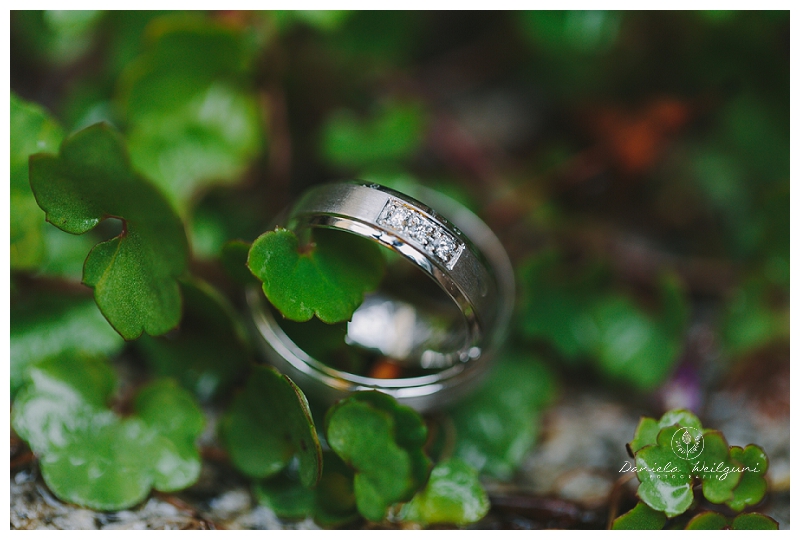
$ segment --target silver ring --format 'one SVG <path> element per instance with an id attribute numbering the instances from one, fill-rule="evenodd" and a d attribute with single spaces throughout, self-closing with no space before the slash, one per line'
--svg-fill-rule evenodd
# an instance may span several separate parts
<path id="1" fill-rule="evenodd" d="M 279 325 L 260 288 L 248 290 L 247 298 L 264 353 L 269 361 L 292 379 L 311 397 L 329 403 L 357 390 L 375 389 L 390 394 L 402 403 L 425 412 L 450 403 L 475 386 L 490 364 L 493 353 L 504 340 L 513 308 L 514 294 L 513 270 L 504 248 L 491 230 L 474 214 L 453 200 L 429 189 L 415 186 L 413 194 L 435 205 L 439 212 L 409 196 L 376 184 L 355 181 L 321 185 L 310 190 L 292 207 L 285 225 L 295 231 L 308 227 L 345 231 L 374 241 L 394 251 L 437 285 L 445 302 L 429 292 L 414 294 L 425 287 L 396 287 L 392 279 L 386 279 L 378 291 L 368 294 L 348 325 L 346 340 L 349 344 L 375 351 L 417 371 L 413 376 L 392 379 L 374 378 L 335 369 L 311 357 L 291 340 Z M 395 277 L 410 275 L 400 267 Z"/>

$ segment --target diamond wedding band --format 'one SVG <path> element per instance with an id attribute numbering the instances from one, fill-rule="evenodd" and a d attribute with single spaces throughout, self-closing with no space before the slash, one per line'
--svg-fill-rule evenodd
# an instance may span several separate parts
<path id="1" fill-rule="evenodd" d="M 400 378 L 376 378 L 336 369 L 312 357 L 290 339 L 280 326 L 260 288 L 248 290 L 248 300 L 263 351 L 270 362 L 291 378 L 311 397 L 330 403 L 353 391 L 372 389 L 390 394 L 400 402 L 422 411 L 438 408 L 456 399 L 475 386 L 504 338 L 513 307 L 514 293 L 513 271 L 504 248 L 489 228 L 474 214 L 453 200 L 429 189 L 416 186 L 412 194 L 435 206 L 437 210 L 409 196 L 376 184 L 361 182 L 323 184 L 310 190 L 291 208 L 285 225 L 296 232 L 308 227 L 338 230 L 372 240 L 400 255 L 378 291 L 368 294 L 348 325 L 346 339 L 348 344 L 371 351 L 413 371 L 413 375 Z M 429 279 L 414 283 L 412 273 Z M 402 258 L 412 265 L 402 265 Z"/>

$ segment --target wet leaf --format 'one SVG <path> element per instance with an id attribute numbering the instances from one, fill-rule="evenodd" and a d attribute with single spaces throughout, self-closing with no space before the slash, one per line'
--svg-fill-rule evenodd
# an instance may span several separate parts
<path id="1" fill-rule="evenodd" d="M 193 15 L 163 17 L 151 22 L 147 31 L 149 42 L 143 54 L 129 65 L 121 80 L 122 98 L 129 125 L 129 144 L 132 162 L 162 189 L 172 203 L 183 215 L 196 191 L 214 184 L 229 184 L 237 181 L 253 159 L 259 154 L 262 145 L 261 116 L 255 97 L 246 88 L 243 83 L 249 61 L 249 54 L 241 33 L 220 23 Z"/>
<path id="2" fill-rule="evenodd" d="M 157 189 L 131 170 L 123 140 L 117 132 L 105 125 L 97 124 L 71 135 L 62 143 L 59 155 L 40 154 L 31 158 L 31 184 L 38 203 L 46 212 L 48 221 L 65 231 L 74 234 L 82 234 L 92 229 L 107 217 L 117 217 L 125 222 L 122 234 L 96 245 L 89 254 L 84 267 L 83 282 L 94 289 L 96 302 L 112 326 L 127 340 L 135 339 L 145 332 L 151 335 L 161 335 L 177 325 L 181 314 L 181 299 L 176 278 L 185 271 L 188 257 L 187 240 L 180 220 Z"/>
<path id="3" fill-rule="evenodd" d="M 255 478 L 267 478 L 283 470 L 296 454 L 299 461 L 299 474 L 302 484 L 307 487 L 316 485 L 320 477 L 322 465 L 322 452 L 305 396 L 289 378 L 270 367 L 260 366 L 253 370 L 244 390 L 236 395 L 221 424 L 221 433 L 235 466 L 244 473 Z"/>
<path id="4" fill-rule="evenodd" d="M 89 355 L 114 355 L 123 348 L 124 342 L 103 317 L 94 302 L 90 298 L 41 293 L 12 305 L 10 321 L 10 379 L 12 396 L 23 386 L 29 370 L 38 363 L 50 358 L 58 358 L 72 351 L 80 351 Z"/>
<path id="5" fill-rule="evenodd" d="M 557 384 L 556 379 L 549 369 L 536 359 L 521 353 L 506 353 L 497 362 L 487 380 L 479 389 L 449 410 L 456 428 L 457 437 L 455 455 L 468 463 L 482 473 L 501 479 L 509 479 L 534 443 L 538 434 L 539 412 L 555 398 Z"/>
<path id="6" fill-rule="evenodd" d="M 637 494 L 641 500 L 654 510 L 663 512 L 669 517 L 680 515 L 688 509 L 693 501 L 691 466 L 688 461 L 678 458 L 671 448 L 671 439 L 680 428 L 671 426 L 661 430 L 658 435 L 657 444 L 644 447 L 636 453 L 635 458 L 638 476 L 640 483 Z"/>
<path id="7" fill-rule="evenodd" d="M 29 369 L 25 380 L 26 386 L 17 394 L 12 411 L 12 425 L 19 436 L 26 440 L 33 451 L 40 455 L 57 450 L 69 442 L 76 434 L 89 430 L 93 427 L 113 421 L 113 416 L 100 413 L 107 404 L 116 386 L 116 376 L 106 360 L 100 357 L 73 352 L 69 352 L 41 362 Z"/>
<path id="8" fill-rule="evenodd" d="M 204 417 L 190 396 L 171 381 L 157 381 L 141 391 L 136 401 L 137 415 L 122 419 L 105 407 L 116 384 L 116 378 L 106 361 L 75 355 L 68 355 L 41 363 L 30 371 L 30 382 L 15 400 L 12 419 L 14 428 L 39 457 L 42 475 L 49 488 L 62 500 L 100 510 L 117 510 L 129 507 L 143 500 L 153 487 L 162 491 L 180 490 L 195 482 L 200 472 L 200 458 L 195 442 L 203 427 Z"/>
<path id="9" fill-rule="evenodd" d="M 652 509 L 644 503 L 639 502 L 632 510 L 616 518 L 613 523 L 611 528 L 614 530 L 659 530 L 663 529 L 667 519 L 664 513 Z"/>
<path id="10" fill-rule="evenodd" d="M 44 231 L 47 226 L 44 221 L 44 215 L 36 203 L 29 182 L 29 156 L 41 152 L 56 152 L 64 134 L 58 123 L 42 108 L 35 104 L 26 102 L 12 93 L 10 101 L 10 202 L 11 266 L 12 270 L 34 270 L 43 260 L 45 253 Z"/>
<path id="11" fill-rule="evenodd" d="M 420 416 L 410 408 L 398 404 L 392 397 L 376 392 L 358 392 L 334 404 L 326 413 L 325 426 L 326 438 L 332 450 L 346 463 L 355 470 L 354 482 L 356 503 L 360 514 L 372 521 L 381 521 L 386 515 L 388 508 L 396 503 L 408 501 L 426 482 L 430 468 L 430 461 L 422 450 L 428 432 Z"/>
<path id="12" fill-rule="evenodd" d="M 185 305 L 185 314 L 178 330 L 163 337 L 144 336 L 137 341 L 137 346 L 143 351 L 150 366 L 159 376 L 174 377 L 186 388 L 192 391 L 202 400 L 207 400 L 226 390 L 248 368 L 250 361 L 250 352 L 245 332 L 233 307 L 226 298 L 208 284 L 199 280 L 186 280 L 181 283 L 181 290 Z"/>
<path id="13" fill-rule="evenodd" d="M 189 393 L 180 388 L 173 379 L 160 379 L 143 389 L 136 398 L 135 407 L 138 417 L 152 430 L 160 435 L 163 440 L 158 441 L 158 452 L 154 459 L 153 486 L 160 491 L 177 491 L 194 483 L 200 475 L 201 461 L 195 442 L 205 426 L 205 417 Z"/>
<path id="14" fill-rule="evenodd" d="M 421 106 L 414 104 L 391 104 L 380 109 L 374 117 L 362 121 L 350 111 L 344 110 L 337 111 L 327 120 L 322 132 L 323 153 L 329 162 L 340 167 L 359 167 L 379 162 L 387 162 L 400 161 L 408 158 L 420 147 L 425 129 L 425 119 Z"/>
<path id="15" fill-rule="evenodd" d="M 733 493 L 733 498 L 725 503 L 734 511 L 741 512 L 744 508 L 758 504 L 764 498 L 768 486 L 764 477 L 769 466 L 768 459 L 764 451 L 759 446 L 750 444 L 744 448 L 733 446 L 730 450 L 730 458 L 748 468 L 743 473 L 740 481 Z"/>
<path id="16" fill-rule="evenodd" d="M 263 282 L 263 291 L 272 304 L 287 318 L 300 322 L 309 320 L 315 315 L 327 324 L 349 320 L 362 301 L 365 293 L 377 287 L 382 277 L 384 264 L 382 255 L 377 244 L 350 234 L 320 230 L 314 231 L 314 244 L 301 248 L 297 237 L 292 231 L 279 228 L 259 236 L 253 244 L 249 252 L 248 265 L 252 273 Z"/>
<path id="17" fill-rule="evenodd" d="M 452 524 L 461 526 L 477 522 L 488 513 L 490 506 L 489 499 L 480 482 L 476 470 L 458 458 L 453 458 L 436 465 L 432 471 L 426 487 L 415 495 L 411 500 L 403 506 L 399 516 L 401 520 L 419 523 L 423 525 L 440 524 Z"/>

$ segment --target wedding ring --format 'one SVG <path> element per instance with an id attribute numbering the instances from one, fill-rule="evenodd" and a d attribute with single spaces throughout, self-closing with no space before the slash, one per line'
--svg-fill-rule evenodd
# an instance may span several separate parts
<path id="1" fill-rule="evenodd" d="M 368 294 L 347 325 L 346 342 L 352 346 L 367 349 L 411 370 L 414 374 L 408 377 L 388 378 L 371 377 L 336 369 L 312 357 L 290 339 L 278 322 L 261 290 L 256 287 L 248 291 L 247 298 L 265 356 L 276 367 L 291 378 L 311 397 L 330 403 L 354 391 L 372 389 L 390 394 L 400 402 L 421 411 L 439 408 L 459 398 L 475 386 L 490 364 L 494 353 L 504 340 L 513 308 L 514 294 L 513 270 L 504 248 L 491 230 L 474 214 L 452 199 L 421 186 L 414 186 L 412 194 L 435 206 L 437 210 L 410 196 L 373 183 L 353 181 L 320 185 L 306 192 L 289 212 L 285 225 L 296 232 L 308 227 L 329 229 L 357 235 L 375 242 L 400 255 L 377 291 Z M 426 282 L 413 282 L 409 268 Z M 412 264 L 403 266 L 402 258 Z"/>

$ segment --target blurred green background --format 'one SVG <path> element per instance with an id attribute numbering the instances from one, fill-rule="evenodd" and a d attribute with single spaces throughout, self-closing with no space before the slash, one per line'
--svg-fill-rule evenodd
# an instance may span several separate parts
<path id="1" fill-rule="evenodd" d="M 592 356 L 596 370 L 651 390 L 675 368 L 692 321 L 711 321 L 722 352 L 717 361 L 726 363 L 788 336 L 789 236 L 789 20 L 787 12 L 223 12 L 203 13 L 15 11 L 11 23 L 11 88 L 20 97 L 43 105 L 69 131 L 107 120 L 127 134 L 134 164 L 165 191 L 187 221 L 196 263 L 215 259 L 226 239 L 254 239 L 289 201 L 309 185 L 338 178 L 365 177 L 400 188 L 404 182 L 422 182 L 459 198 L 481 214 L 504 240 L 520 273 L 519 336 L 573 363 Z M 76 278 L 81 264 L 69 256 L 82 241 L 45 228 L 40 255 L 20 266 Z M 674 289 L 671 314 L 659 303 L 669 287 Z"/>
<path id="2" fill-rule="evenodd" d="M 789 326 L 789 11 L 396 12 L 273 12 L 13 11 L 11 15 L 11 92 L 41 106 L 69 133 L 102 120 L 116 126 L 125 136 L 134 166 L 161 189 L 187 225 L 192 251 L 191 270 L 237 302 L 242 298 L 219 260 L 223 244 L 232 239 L 254 240 L 290 201 L 311 185 L 336 179 L 361 178 L 399 188 L 418 181 L 452 196 L 478 213 L 502 239 L 517 271 L 518 295 L 510 348 L 542 359 L 567 386 L 606 388 L 648 411 L 684 406 L 700 412 L 715 392 L 743 385 L 773 415 L 788 420 Z M 24 169 L 15 170 L 12 130 L 12 358 L 12 375 L 45 353 L 68 348 L 73 328 L 93 328 L 83 345 L 111 354 L 123 346 L 90 306 L 41 308 L 32 298 L 43 290 L 76 291 L 86 253 L 96 241 L 116 233 L 108 222 L 90 235 L 72 237 L 46 224 L 28 188 Z M 49 341 L 32 331 L 29 342 L 14 339 L 47 320 Z"/>

